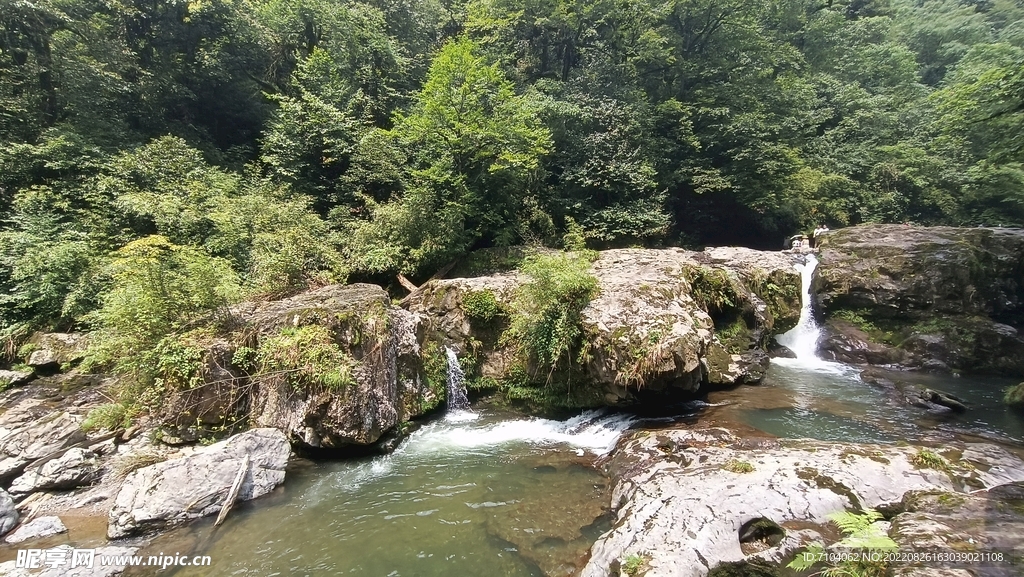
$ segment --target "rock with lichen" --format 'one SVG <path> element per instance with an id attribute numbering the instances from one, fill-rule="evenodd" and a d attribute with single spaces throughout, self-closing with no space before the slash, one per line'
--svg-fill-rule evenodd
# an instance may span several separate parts
<path id="1" fill-rule="evenodd" d="M 942 372 L 961 371 L 1024 376 L 1024 229 L 929 227 L 871 224 L 828 232 L 820 240 L 820 262 L 815 289 L 824 315 L 830 319 L 825 348 L 839 360 L 900 365 Z"/>

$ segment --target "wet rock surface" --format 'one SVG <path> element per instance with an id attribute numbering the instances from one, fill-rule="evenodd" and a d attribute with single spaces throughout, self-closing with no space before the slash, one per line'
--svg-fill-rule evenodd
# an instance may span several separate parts
<path id="1" fill-rule="evenodd" d="M 612 503 L 617 510 L 614 528 L 599 539 L 582 574 L 591 577 L 615 575 L 615 569 L 630 555 L 644 556 L 648 569 L 646 576 L 704 576 L 719 563 L 757 560 L 777 562 L 811 540 L 821 539 L 828 513 L 844 510 L 899 504 L 907 492 L 937 490 L 962 494 L 965 490 L 983 488 L 1024 480 L 1024 461 L 994 445 L 966 444 L 940 451 L 948 461 L 947 471 L 920 467 L 917 448 L 748 438 L 742 440 L 726 429 L 711 428 L 638 433 L 621 445 L 607 467 L 615 481 Z M 786 535 L 753 551 L 740 544 L 740 532 L 749 522 L 764 518 L 786 529 Z"/>
<path id="2" fill-rule="evenodd" d="M 73 554 L 70 545 L 62 545 L 41 551 L 41 559 L 53 558 L 66 559 L 69 563 L 62 565 L 47 565 L 40 562 L 39 567 L 33 569 L 16 567 L 16 561 L 11 561 L 0 563 L 0 575 L 11 577 L 111 577 L 125 573 L 125 567 L 109 565 L 105 566 L 100 564 L 96 559 L 101 556 L 109 558 L 123 557 L 133 555 L 139 550 L 135 547 L 117 546 L 98 547 L 94 549 L 94 561 L 91 567 L 83 565 L 71 568 L 70 563 Z"/>
<path id="3" fill-rule="evenodd" d="M 263 428 L 251 430 L 197 451 L 189 456 L 162 462 L 135 470 L 126 477 L 109 512 L 108 537 L 112 539 L 163 529 L 190 519 L 198 518 L 218 512 L 244 460 L 248 455 L 249 463 L 238 497 L 240 501 L 254 499 L 267 493 L 284 481 L 287 462 L 291 451 L 285 433 L 275 429 Z"/>

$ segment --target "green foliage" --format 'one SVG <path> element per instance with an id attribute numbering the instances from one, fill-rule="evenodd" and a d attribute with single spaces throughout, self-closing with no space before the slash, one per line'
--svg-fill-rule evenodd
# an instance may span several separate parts
<path id="1" fill-rule="evenodd" d="M 427 386 L 431 393 L 431 398 L 423 398 L 421 405 L 421 412 L 426 412 L 435 408 L 446 401 L 447 381 L 448 368 L 446 355 L 441 346 L 435 341 L 429 341 L 423 345 L 421 356 L 423 360 L 424 371 L 427 382 Z"/>
<path id="2" fill-rule="evenodd" d="M 511 305 L 511 324 L 501 338 L 502 342 L 516 348 L 532 366 L 547 373 L 545 381 L 550 381 L 552 374 L 560 364 L 571 361 L 574 350 L 577 354 L 583 350 L 582 311 L 597 293 L 597 280 L 588 272 L 591 263 L 587 256 L 576 253 L 538 253 L 527 258 L 521 270 L 530 280 L 517 289 Z"/>
<path id="3" fill-rule="evenodd" d="M 885 552 L 897 550 L 897 544 L 882 531 L 876 523 L 884 518 L 875 510 L 868 509 L 861 514 L 844 511 L 829 514 L 829 519 L 838 526 L 843 533 L 843 539 L 833 545 L 833 547 Z M 856 560 L 848 560 L 825 567 L 818 573 L 824 577 L 883 577 L 889 564 L 881 559 L 873 560 L 862 556 Z M 805 571 L 822 562 L 825 557 L 826 549 L 821 543 L 812 543 L 792 561 L 786 566 L 796 571 Z"/>
<path id="4" fill-rule="evenodd" d="M 699 306 L 713 316 L 731 309 L 735 307 L 739 301 L 727 272 L 723 269 L 699 267 L 688 267 L 684 272 L 684 276 L 690 285 L 691 295 Z"/>
<path id="5" fill-rule="evenodd" d="M 1024 408 L 1024 383 L 1020 383 L 1020 384 L 1013 386 L 1007 388 L 1004 397 L 1004 402 L 1011 407 Z"/>
<path id="6" fill-rule="evenodd" d="M 255 354 L 255 361 L 261 376 L 280 376 L 286 379 L 298 393 L 319 388 L 331 391 L 338 391 L 355 383 L 353 372 L 357 362 L 337 344 L 329 328 L 321 325 L 282 328 L 277 334 L 262 339 Z"/>
<path id="7" fill-rule="evenodd" d="M 98 430 L 109 430 L 113 431 L 122 428 L 127 428 L 130 424 L 130 418 L 131 412 L 129 408 L 120 403 L 108 403 L 99 406 L 89 411 L 81 425 L 81 429 L 86 432 Z"/>
<path id="8" fill-rule="evenodd" d="M 731 460 L 722 467 L 726 470 L 735 473 L 749 473 L 754 471 L 755 467 L 748 462 L 735 460 Z"/>
<path id="9" fill-rule="evenodd" d="M 927 449 L 920 449 L 910 460 L 913 465 L 918 468 L 924 468 L 933 469 L 941 471 L 950 471 L 950 464 L 943 457 L 934 452 Z"/>
<path id="10" fill-rule="evenodd" d="M 644 573 L 649 558 L 645 555 L 631 554 L 624 559 L 620 564 L 621 574 L 631 577 L 638 577 Z"/>
<path id="11" fill-rule="evenodd" d="M 514 94 L 513 87 L 496 65 L 488 65 L 471 40 L 462 38 L 448 42 L 436 57 L 410 114 L 400 117 L 390 136 L 411 156 L 413 168 L 408 189 L 402 198 L 382 205 L 367 199 L 372 219 L 352 223 L 352 254 L 360 269 L 374 272 L 396 270 L 409 272 L 439 266 L 477 244 L 506 246 L 522 238 L 522 227 L 529 227 L 529 219 L 523 219 L 523 205 L 529 206 L 530 181 L 539 167 L 539 158 L 549 147 L 549 133 L 541 124 L 529 99 Z"/>
<path id="12" fill-rule="evenodd" d="M 503 314 L 502 308 L 497 301 L 492 291 L 486 289 L 477 291 L 469 291 L 463 297 L 461 303 L 461 307 L 466 316 L 475 321 L 486 323 L 490 322 L 499 316 Z"/>

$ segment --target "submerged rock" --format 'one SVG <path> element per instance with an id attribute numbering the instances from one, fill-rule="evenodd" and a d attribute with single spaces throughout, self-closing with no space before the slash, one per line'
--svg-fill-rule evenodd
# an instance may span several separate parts
<path id="1" fill-rule="evenodd" d="M 284 481 L 287 462 L 291 451 L 286 435 L 277 429 L 260 428 L 251 430 L 199 450 L 190 456 L 162 462 L 135 470 L 127 476 L 109 512 L 108 538 L 114 539 L 164 529 L 179 523 L 218 512 L 246 455 L 250 457 L 250 464 L 237 499 L 243 501 L 262 496 Z"/>
<path id="2" fill-rule="evenodd" d="M 138 547 L 108 546 L 94 548 L 94 561 L 91 567 L 82 564 L 72 569 L 68 564 L 51 566 L 41 562 L 53 558 L 72 560 L 72 549 L 71 545 L 61 545 L 48 549 L 40 550 L 39 564 L 38 568 L 19 568 L 15 559 L 0 564 L 0 574 L 9 577 L 112 577 L 123 574 L 128 567 L 112 564 L 104 565 L 95 560 L 101 557 L 111 560 L 122 559 L 135 555 L 138 551 Z"/>
<path id="3" fill-rule="evenodd" d="M 663 430 L 656 435 L 640 433 L 621 445 L 609 466 L 615 482 L 612 504 L 617 510 L 616 525 L 593 546 L 591 559 L 581 574 L 586 577 L 609 577 L 629 556 L 644 556 L 648 570 L 645 576 L 702 577 L 720 563 L 753 562 L 778 562 L 811 540 L 821 540 L 828 514 L 839 511 L 898 504 L 909 490 L 937 490 L 955 492 L 1024 480 L 1024 461 L 993 445 L 965 444 L 960 455 L 948 451 L 941 470 L 926 467 L 935 459 L 923 459 L 918 448 L 875 445 L 861 445 L 782 440 L 742 442 L 725 429 Z M 752 550 L 740 541 L 749 534 L 750 523 L 767 520 L 785 530 Z"/>

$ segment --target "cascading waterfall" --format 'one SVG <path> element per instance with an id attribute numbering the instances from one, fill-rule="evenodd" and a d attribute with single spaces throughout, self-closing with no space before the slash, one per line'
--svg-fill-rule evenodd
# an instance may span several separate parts
<path id="1" fill-rule="evenodd" d="M 817 344 L 820 337 L 820 328 L 815 321 L 813 314 L 812 295 L 812 286 L 813 274 L 818 262 L 813 254 L 806 254 L 804 264 L 795 264 L 794 267 L 801 273 L 801 311 L 797 325 L 789 331 L 776 337 L 777 342 L 793 351 L 798 361 L 821 361 L 817 355 Z"/>
<path id="2" fill-rule="evenodd" d="M 448 412 L 468 409 L 469 405 L 465 382 L 465 377 L 458 360 L 457 353 L 451 347 L 445 347 L 447 358 L 447 387 L 446 391 L 447 403 L 447 408 Z"/>

